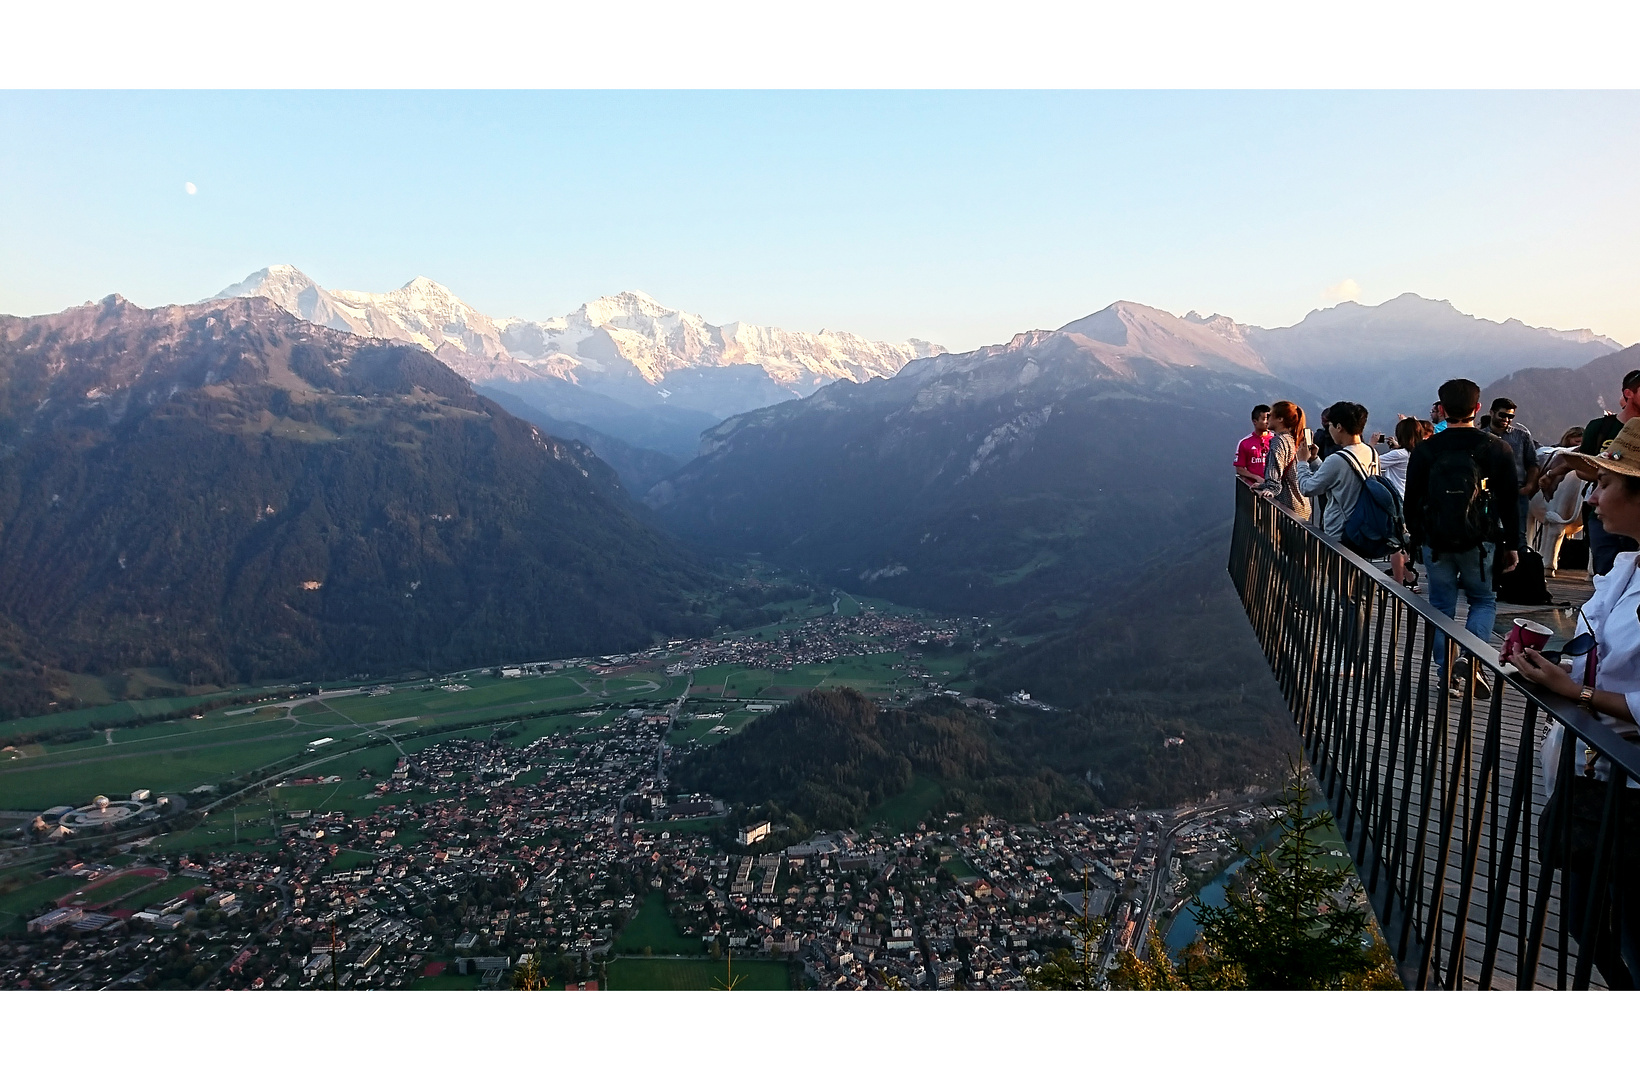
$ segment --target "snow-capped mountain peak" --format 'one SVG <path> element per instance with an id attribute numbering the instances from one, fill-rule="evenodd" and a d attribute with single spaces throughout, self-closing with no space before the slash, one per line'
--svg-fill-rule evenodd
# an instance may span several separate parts
<path id="1" fill-rule="evenodd" d="M 893 375 L 911 359 L 944 351 L 923 339 L 888 344 L 830 330 L 809 334 L 739 322 L 716 326 L 697 315 L 671 308 L 635 289 L 597 298 L 566 315 L 539 321 L 514 318 L 495 319 L 473 308 L 440 283 L 420 275 L 389 293 L 324 289 L 293 266 L 268 266 L 220 293 L 219 297 L 260 295 L 309 321 L 363 335 L 409 342 L 425 347 L 472 381 L 519 383 L 541 378 L 564 380 L 617 398 L 650 401 L 658 393 L 666 401 L 677 391 L 660 384 L 686 373 L 697 385 L 709 370 L 723 373 L 691 388 L 690 406 L 723 416 L 802 394 L 843 377 L 860 381 Z"/>

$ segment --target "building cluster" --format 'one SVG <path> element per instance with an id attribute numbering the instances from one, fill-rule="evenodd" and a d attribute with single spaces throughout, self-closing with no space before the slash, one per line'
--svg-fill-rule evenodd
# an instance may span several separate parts
<path id="1" fill-rule="evenodd" d="M 498 987 L 527 955 L 550 958 L 563 978 L 583 980 L 615 952 L 623 925 L 658 893 L 678 933 L 699 948 L 786 959 L 816 988 L 1019 989 L 1029 968 L 1072 941 L 1073 922 L 1083 910 L 1111 920 L 1108 949 L 1132 942 L 1144 910 L 1156 911 L 1153 877 L 1181 860 L 1194 868 L 1229 842 L 1239 824 L 1227 815 L 1194 817 L 1184 829 L 1168 814 L 1113 812 L 1025 826 L 995 820 L 935 822 L 898 835 L 833 833 L 796 843 L 756 822 L 733 832 L 674 821 L 722 811 L 707 794 L 666 796 L 660 781 L 671 714 L 634 708 L 610 720 L 567 728 L 526 744 L 503 728 L 488 739 L 451 739 L 406 755 L 347 809 L 284 810 L 270 818 L 272 835 L 223 851 L 163 856 L 135 846 L 120 865 L 178 885 L 141 910 L 65 898 L 30 913 L 29 933 L 0 940 L 0 988 L 402 988 L 434 971 L 467 971 Z"/>
<path id="2" fill-rule="evenodd" d="M 977 620 L 950 619 L 938 620 L 866 611 L 854 616 L 825 615 L 809 618 L 799 626 L 768 637 L 742 636 L 688 642 L 674 652 L 687 654 L 687 664 L 698 667 L 726 664 L 772 669 L 787 669 L 797 665 L 826 663 L 867 652 L 896 652 L 913 655 L 931 647 L 951 647 L 963 633 L 976 634 L 986 626 Z M 927 671 L 906 672 L 926 679 Z"/>

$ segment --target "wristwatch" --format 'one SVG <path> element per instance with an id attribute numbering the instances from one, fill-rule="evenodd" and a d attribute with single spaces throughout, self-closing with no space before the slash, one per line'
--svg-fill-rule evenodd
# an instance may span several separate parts
<path id="1" fill-rule="evenodd" d="M 1590 707 L 1595 693 L 1595 687 L 1586 684 L 1581 690 L 1577 699 L 1579 706 L 1586 708 Z"/>

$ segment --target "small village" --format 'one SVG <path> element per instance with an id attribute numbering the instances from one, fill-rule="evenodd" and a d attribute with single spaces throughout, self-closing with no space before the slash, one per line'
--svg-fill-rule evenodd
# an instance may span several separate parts
<path id="1" fill-rule="evenodd" d="M 1108 920 L 1104 956 L 1138 942 L 1142 925 L 1179 907 L 1187 878 L 1225 863 L 1262 820 L 1247 798 L 1221 807 L 1063 817 L 1035 825 L 949 818 L 894 835 L 882 829 L 790 838 L 755 822 L 728 829 L 723 804 L 708 794 L 666 794 L 661 782 L 676 705 L 668 710 L 633 708 L 519 745 L 501 728 L 486 739 L 451 739 L 399 758 L 390 775 L 376 778 L 368 812 L 293 809 L 277 822 L 277 836 L 241 850 L 145 857 L 142 843 L 122 845 L 121 866 L 67 860 L 59 872 L 85 879 L 87 887 L 31 919 L 25 936 L 0 941 L 0 988 L 390 989 L 446 974 L 478 975 L 481 987 L 507 988 L 518 965 L 532 957 L 563 986 L 596 989 L 628 922 L 645 903 L 656 904 L 697 953 L 785 961 L 795 988 L 1023 989 L 1027 970 L 1072 941 L 1072 923 L 1085 912 Z M 140 873 L 172 884 L 163 900 L 137 910 L 89 901 L 122 876 Z M 292 780 L 295 785 L 336 782 L 337 776 Z"/>

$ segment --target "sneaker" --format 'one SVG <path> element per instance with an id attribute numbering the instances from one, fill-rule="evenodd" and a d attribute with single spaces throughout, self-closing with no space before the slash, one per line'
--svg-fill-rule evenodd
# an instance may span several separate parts
<path id="1" fill-rule="evenodd" d="M 1455 665 L 1449 695 L 1455 699 L 1461 699 L 1470 676 L 1470 662 L 1468 658 L 1461 658 Z M 1483 674 L 1477 673 L 1475 677 L 1475 696 L 1477 700 L 1488 700 L 1492 695 L 1491 687 Z"/>

